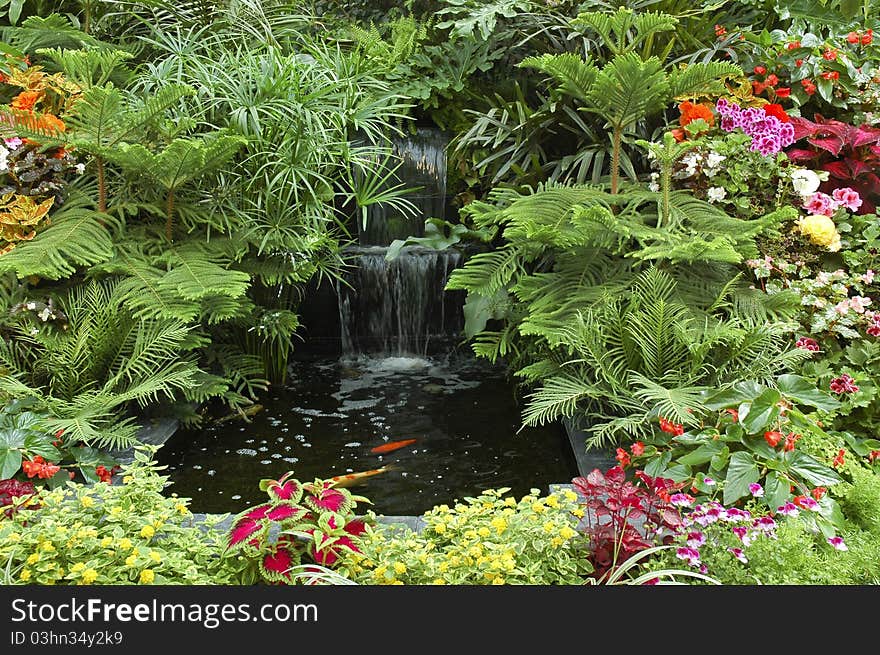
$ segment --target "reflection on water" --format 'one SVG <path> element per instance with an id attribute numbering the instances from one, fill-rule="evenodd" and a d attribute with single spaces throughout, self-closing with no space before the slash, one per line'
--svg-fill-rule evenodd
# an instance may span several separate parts
<path id="1" fill-rule="evenodd" d="M 159 461 L 170 466 L 171 491 L 193 499 L 193 512 L 236 512 L 266 497 L 258 488 L 260 478 L 278 477 L 290 469 L 302 481 L 392 466 L 392 470 L 370 478 L 350 489 L 370 499 L 377 514 L 415 516 L 440 503 L 450 503 L 488 488 L 509 487 L 519 496 L 536 487 L 545 492 L 550 483 L 567 482 L 577 474 L 569 443 L 561 426 L 519 429 L 520 409 L 502 369 L 472 358 L 360 357 L 335 361 L 293 363 L 287 386 L 271 390 L 260 402 L 265 407 L 248 425 L 238 420 L 196 431 L 180 431 L 159 451 Z M 414 438 L 415 443 L 382 455 L 370 451 L 380 444 Z"/>

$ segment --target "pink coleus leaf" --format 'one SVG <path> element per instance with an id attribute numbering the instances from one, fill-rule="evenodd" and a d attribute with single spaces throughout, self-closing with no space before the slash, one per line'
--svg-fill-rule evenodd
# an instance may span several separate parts
<path id="1" fill-rule="evenodd" d="M 286 548 L 277 548 L 274 552 L 269 553 L 264 556 L 261 562 L 261 570 L 266 578 L 270 580 L 280 580 L 284 578 L 290 579 L 290 569 L 295 563 L 295 559 L 292 553 Z"/>
<path id="2" fill-rule="evenodd" d="M 305 511 L 303 508 L 287 504 L 284 504 L 273 507 L 266 515 L 267 518 L 273 521 L 280 521 L 300 515 Z"/>
<path id="3" fill-rule="evenodd" d="M 236 523 L 230 532 L 228 546 L 231 547 L 239 545 L 263 528 L 263 523 L 249 518 L 244 518 Z"/>

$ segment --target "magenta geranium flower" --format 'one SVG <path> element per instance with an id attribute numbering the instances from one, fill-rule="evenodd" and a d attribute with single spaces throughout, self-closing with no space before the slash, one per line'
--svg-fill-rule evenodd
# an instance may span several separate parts
<path id="1" fill-rule="evenodd" d="M 799 511 L 796 505 L 790 501 L 786 501 L 783 505 L 777 508 L 777 513 L 786 516 L 799 516 Z"/>
<path id="2" fill-rule="evenodd" d="M 706 543 L 706 539 L 705 535 L 701 532 L 689 532 L 687 536 L 687 540 L 686 542 L 688 546 L 694 549 L 698 549 L 698 548 Z"/>
<path id="3" fill-rule="evenodd" d="M 751 544 L 752 540 L 748 528 L 741 526 L 737 526 L 732 529 L 733 534 L 737 536 L 743 544 L 743 545 L 747 547 Z"/>
<path id="4" fill-rule="evenodd" d="M 831 391 L 838 394 L 851 393 L 859 392 L 859 387 L 853 382 L 855 382 L 853 378 L 847 374 L 842 374 L 831 381 L 829 386 Z"/>
<path id="5" fill-rule="evenodd" d="M 753 527 L 757 528 L 763 532 L 768 533 L 773 531 L 776 529 L 777 525 L 776 521 L 772 518 L 768 516 L 763 516 L 756 519 L 753 523 Z"/>
<path id="6" fill-rule="evenodd" d="M 818 343 L 815 339 L 808 337 L 800 337 L 796 343 L 796 347 L 805 350 L 812 352 L 817 352 L 821 349 Z"/>
<path id="7" fill-rule="evenodd" d="M 857 211 L 862 205 L 863 202 L 858 192 L 848 187 L 835 189 L 832 193 L 832 197 L 840 206 L 844 206 L 848 209 L 853 212 Z"/>
<path id="8" fill-rule="evenodd" d="M 744 563 L 748 563 L 748 559 L 745 555 L 743 550 L 739 548 L 728 548 L 728 551 L 732 553 L 740 562 Z"/>
<path id="9" fill-rule="evenodd" d="M 754 498 L 763 497 L 764 493 L 763 487 L 758 483 L 751 483 L 748 487 L 749 491 Z"/>
<path id="10" fill-rule="evenodd" d="M 712 486 L 716 485 L 716 481 L 710 477 L 704 477 L 703 480 L 703 484 L 707 486 Z"/>
<path id="11" fill-rule="evenodd" d="M 695 501 L 694 497 L 684 493 L 677 493 L 670 496 L 669 502 L 673 505 L 678 506 L 689 506 Z"/>
<path id="12" fill-rule="evenodd" d="M 701 563 L 699 551 L 690 547 L 679 547 L 676 552 L 676 557 L 683 560 L 687 561 L 690 566 L 699 566 Z"/>
<path id="13" fill-rule="evenodd" d="M 843 538 L 839 536 L 833 536 L 835 537 L 828 538 L 827 542 L 836 549 L 842 551 L 846 551 L 849 549 L 844 542 Z"/>
<path id="14" fill-rule="evenodd" d="M 805 200 L 802 206 L 805 210 L 814 215 L 819 215 L 832 216 L 839 205 L 835 199 L 822 192 L 815 192 Z"/>

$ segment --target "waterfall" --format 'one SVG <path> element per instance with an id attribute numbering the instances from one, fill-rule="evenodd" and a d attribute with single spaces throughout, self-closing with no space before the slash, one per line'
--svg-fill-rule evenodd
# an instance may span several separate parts
<path id="1" fill-rule="evenodd" d="M 392 262 L 385 261 L 386 247 L 361 247 L 352 250 L 354 267 L 347 279 L 350 286 L 342 286 L 338 292 L 342 350 L 346 353 L 425 354 L 461 329 L 461 299 L 459 293 L 446 293 L 444 287 L 451 271 L 460 264 L 461 254 L 455 250 L 436 251 L 418 247 L 406 247 Z"/>
<path id="2" fill-rule="evenodd" d="M 415 134 L 393 137 L 391 144 L 393 153 L 400 163 L 393 181 L 418 190 L 405 196 L 418 209 L 414 216 L 403 216 L 400 212 L 383 205 L 373 205 L 368 208 L 366 226 L 359 224 L 359 243 L 363 246 L 386 246 L 396 239 L 404 239 L 410 236 L 423 236 L 424 220 L 430 217 L 445 218 L 446 206 L 446 185 L 447 171 L 446 148 L 449 139 L 437 128 L 418 127 Z"/>

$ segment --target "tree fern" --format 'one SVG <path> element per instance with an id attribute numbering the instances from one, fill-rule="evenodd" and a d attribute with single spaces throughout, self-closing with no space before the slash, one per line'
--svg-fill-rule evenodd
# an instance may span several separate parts
<path id="1" fill-rule="evenodd" d="M 601 38 L 603 45 L 615 54 L 623 54 L 637 49 L 645 40 L 658 33 L 673 31 L 678 24 L 679 20 L 668 14 L 649 12 L 635 12 L 631 9 L 624 7 L 619 7 L 616 13 L 600 12 L 585 12 L 578 15 L 572 24 L 586 26 L 597 32 Z"/>

